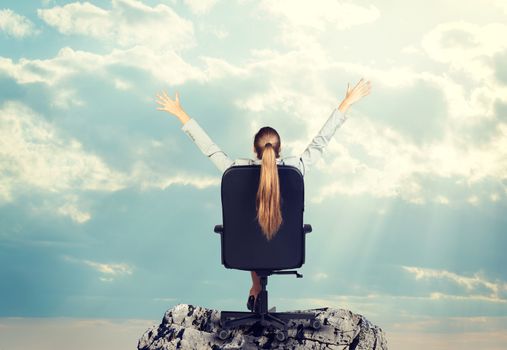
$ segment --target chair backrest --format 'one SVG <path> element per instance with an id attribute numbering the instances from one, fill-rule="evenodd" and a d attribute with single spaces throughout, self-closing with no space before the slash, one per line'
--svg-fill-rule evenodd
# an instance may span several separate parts
<path id="1" fill-rule="evenodd" d="M 304 185 L 303 176 L 297 167 L 286 165 L 278 165 L 281 199 L 282 224 L 272 240 L 268 241 L 263 233 L 256 217 L 256 196 L 259 184 L 260 172 L 260 165 L 243 165 L 229 167 L 222 176 L 221 191 L 223 222 L 223 231 L 221 235 L 222 264 L 227 268 L 243 270 L 280 270 L 300 267 L 304 264 L 305 254 L 305 235 L 303 231 Z"/>

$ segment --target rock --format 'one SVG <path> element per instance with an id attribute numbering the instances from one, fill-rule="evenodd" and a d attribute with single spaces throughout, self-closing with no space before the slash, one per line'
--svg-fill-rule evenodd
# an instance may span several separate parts
<path id="1" fill-rule="evenodd" d="M 152 327 L 146 331 L 138 341 L 138 350 L 207 349 L 217 350 L 228 349 L 300 349 L 381 350 L 387 349 L 387 342 L 382 329 L 374 325 L 362 316 L 343 309 L 325 308 L 292 311 L 284 310 L 284 312 L 314 312 L 321 323 L 320 329 L 316 330 L 310 327 L 308 320 L 295 320 L 289 322 L 288 339 L 281 343 L 277 341 L 273 330 L 262 326 L 258 323 L 248 326 L 241 326 L 233 329 L 228 339 L 222 340 L 217 336 L 217 332 L 220 328 L 220 311 L 186 304 L 179 304 L 166 312 L 160 325 Z"/>

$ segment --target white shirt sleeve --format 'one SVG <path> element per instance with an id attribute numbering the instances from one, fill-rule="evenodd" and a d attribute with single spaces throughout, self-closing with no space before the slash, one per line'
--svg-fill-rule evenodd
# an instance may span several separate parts
<path id="1" fill-rule="evenodd" d="M 338 128 L 344 123 L 347 118 L 346 113 L 342 113 L 338 108 L 335 108 L 317 135 L 313 138 L 311 142 L 301 155 L 299 160 L 300 162 L 303 175 L 308 171 L 310 167 L 314 164 L 321 158 L 324 148 L 326 147 Z"/>
<path id="2" fill-rule="evenodd" d="M 181 129 L 186 133 L 197 146 L 203 154 L 210 158 L 215 165 L 222 173 L 235 162 L 230 158 L 215 144 L 204 130 L 200 126 L 195 119 L 192 118 L 182 125 Z"/>

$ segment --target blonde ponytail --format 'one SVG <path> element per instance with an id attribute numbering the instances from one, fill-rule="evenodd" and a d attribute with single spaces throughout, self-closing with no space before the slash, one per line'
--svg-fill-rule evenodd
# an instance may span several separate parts
<path id="1" fill-rule="evenodd" d="M 257 219 L 264 235 L 265 235 L 268 241 L 270 241 L 278 231 L 283 221 L 282 218 L 280 202 L 280 190 L 278 168 L 276 162 L 276 157 L 275 150 L 272 144 L 270 142 L 266 143 L 262 152 L 262 158 L 260 174 L 259 186 L 256 199 L 257 215 Z"/>

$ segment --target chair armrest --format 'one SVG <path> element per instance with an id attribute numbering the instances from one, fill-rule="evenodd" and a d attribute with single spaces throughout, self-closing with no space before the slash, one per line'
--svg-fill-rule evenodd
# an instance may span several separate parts
<path id="1" fill-rule="evenodd" d="M 305 234 L 311 232 L 312 232 L 312 226 L 309 224 L 304 224 L 303 227 L 303 231 Z"/>
<path id="2" fill-rule="evenodd" d="M 223 225 L 215 225 L 214 230 L 215 233 L 221 234 L 223 231 Z"/>

